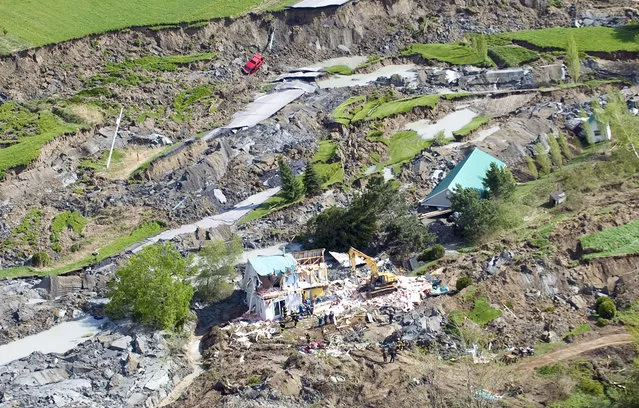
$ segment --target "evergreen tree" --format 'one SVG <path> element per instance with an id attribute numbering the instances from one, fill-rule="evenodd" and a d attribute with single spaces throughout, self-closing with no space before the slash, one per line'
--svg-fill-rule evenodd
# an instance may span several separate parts
<path id="1" fill-rule="evenodd" d="M 555 167 L 561 167 L 563 164 L 563 159 L 560 146 L 556 138 L 552 134 L 548 136 L 548 142 L 550 149 L 550 156 L 552 163 Z"/>
<path id="2" fill-rule="evenodd" d="M 498 207 L 495 201 L 481 199 L 479 191 L 473 188 L 463 188 L 459 185 L 457 185 L 454 193 L 450 196 L 451 208 L 453 211 L 459 213 L 456 224 L 462 236 L 471 241 L 476 241 L 484 235 L 493 231 L 498 228 L 499 222 L 499 214 Z"/>
<path id="3" fill-rule="evenodd" d="M 580 74 L 580 64 L 579 51 L 574 37 L 571 34 L 568 38 L 566 53 L 566 65 L 573 82 L 577 82 Z"/>
<path id="4" fill-rule="evenodd" d="M 287 201 L 291 202 L 296 200 L 302 196 L 303 192 L 303 186 L 301 180 L 295 177 L 294 173 L 290 167 L 286 162 L 283 157 L 280 157 L 278 161 L 279 167 L 279 173 L 282 185 L 281 194 Z"/>
<path id="5" fill-rule="evenodd" d="M 532 158 L 527 156 L 526 159 L 528 173 L 532 178 L 536 180 L 539 176 L 537 167 L 533 159 Z"/>
<path id="6" fill-rule="evenodd" d="M 495 162 L 492 162 L 483 180 L 483 184 L 487 191 L 489 198 L 507 198 L 511 196 L 515 189 L 515 180 L 509 169 L 505 166 L 500 168 Z"/>
<path id="7" fill-rule="evenodd" d="M 559 132 L 558 141 L 558 143 L 564 156 L 569 160 L 573 157 L 572 152 L 565 136 L 563 132 Z"/>
<path id="8" fill-rule="evenodd" d="M 303 175 L 304 190 L 307 196 L 314 196 L 321 192 L 321 181 L 319 176 L 311 163 L 308 163 Z"/>
<path id="9" fill-rule="evenodd" d="M 543 176 L 550 174 L 551 170 L 551 161 L 543 145 L 539 142 L 535 144 L 535 156 L 537 163 L 539 166 L 539 174 Z"/>

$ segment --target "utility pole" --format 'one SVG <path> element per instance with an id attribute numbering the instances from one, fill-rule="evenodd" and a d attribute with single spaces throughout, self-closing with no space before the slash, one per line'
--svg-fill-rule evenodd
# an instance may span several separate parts
<path id="1" fill-rule="evenodd" d="M 123 113 L 123 107 L 121 107 L 121 109 L 120 113 L 116 122 L 116 127 L 113 138 L 108 158 L 106 164 L 106 169 L 108 170 L 112 156 L 112 154 L 114 147 L 120 123 Z"/>

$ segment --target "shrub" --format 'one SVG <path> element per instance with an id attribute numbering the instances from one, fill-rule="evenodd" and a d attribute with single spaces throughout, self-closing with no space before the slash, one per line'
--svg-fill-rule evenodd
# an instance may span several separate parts
<path id="1" fill-rule="evenodd" d="M 612 319 L 616 314 L 616 307 L 613 301 L 608 298 L 605 299 L 609 299 L 607 301 L 603 301 L 598 305 L 597 306 L 597 312 L 601 318 L 608 319 Z"/>
<path id="2" fill-rule="evenodd" d="M 438 147 L 439 146 L 443 146 L 447 144 L 448 140 L 446 136 L 444 131 L 442 130 L 437 133 L 432 140 L 432 146 Z"/>
<path id="3" fill-rule="evenodd" d="M 37 252 L 33 254 L 32 258 L 32 262 L 34 266 L 39 267 L 46 267 L 50 262 L 50 258 L 48 254 L 44 252 Z"/>
<path id="4" fill-rule="evenodd" d="M 605 327 L 608 323 L 608 321 L 607 320 L 600 317 L 600 318 L 597 319 L 596 325 L 599 327 Z"/>
<path id="5" fill-rule="evenodd" d="M 598 381 L 592 379 L 592 378 L 585 377 L 580 379 L 578 385 L 577 385 L 579 389 L 588 394 L 595 395 L 603 395 L 604 391 L 603 385 Z"/>
<path id="6" fill-rule="evenodd" d="M 418 261 L 424 262 L 428 262 L 436 260 L 444 257 L 445 253 L 445 249 L 443 245 L 437 244 L 431 248 L 426 250 L 418 257 Z"/>
<path id="7" fill-rule="evenodd" d="M 459 292 L 460 291 L 469 286 L 472 285 L 473 282 L 471 278 L 467 277 L 462 277 L 458 279 L 456 283 L 456 288 Z"/>
<path id="8" fill-rule="evenodd" d="M 256 386 L 262 383 L 262 382 L 259 376 L 255 375 L 254 375 L 250 377 L 249 377 L 247 382 L 247 386 L 252 387 L 252 386 Z"/>

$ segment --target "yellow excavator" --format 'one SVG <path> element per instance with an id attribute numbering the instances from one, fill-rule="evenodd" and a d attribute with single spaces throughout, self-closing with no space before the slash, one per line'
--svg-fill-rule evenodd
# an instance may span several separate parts
<path id="1" fill-rule="evenodd" d="M 355 277 L 356 275 L 356 257 L 360 256 L 371 269 L 371 274 L 369 282 L 365 285 L 364 289 L 368 292 L 368 297 L 374 297 L 393 292 L 397 290 L 398 281 L 397 277 L 394 273 L 384 271 L 380 272 L 374 259 L 360 251 L 351 247 L 348 252 L 352 270 Z"/>

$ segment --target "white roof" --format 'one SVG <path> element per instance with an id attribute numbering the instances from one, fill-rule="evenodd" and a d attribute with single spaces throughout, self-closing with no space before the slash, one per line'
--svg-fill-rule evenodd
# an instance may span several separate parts
<path id="1" fill-rule="evenodd" d="M 329 251 L 329 254 L 339 262 L 341 266 L 345 267 L 349 267 L 350 266 L 350 262 L 349 255 L 345 253 L 333 252 Z M 356 256 L 356 265 L 360 265 L 365 264 L 365 261 L 360 257 Z"/>
<path id="2" fill-rule="evenodd" d="M 340 6 L 350 1 L 351 0 L 304 0 L 289 7 L 294 8 L 318 8 L 334 6 Z"/>

